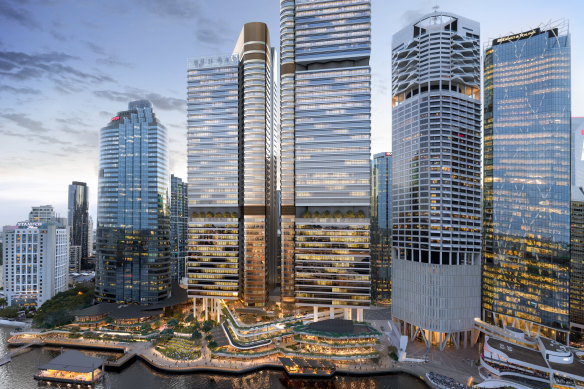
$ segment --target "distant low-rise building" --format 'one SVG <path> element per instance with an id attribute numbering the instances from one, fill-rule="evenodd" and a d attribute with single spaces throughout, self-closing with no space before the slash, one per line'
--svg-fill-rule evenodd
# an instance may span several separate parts
<path id="1" fill-rule="evenodd" d="M 9 305 L 34 305 L 38 307 L 58 293 L 66 290 L 68 285 L 68 275 L 69 245 L 67 228 L 53 221 L 45 223 L 33 222 L 21 222 L 14 226 L 7 226 L 3 228 L 2 238 L 4 243 L 3 252 L 4 259 L 3 274 L 5 295 Z"/>

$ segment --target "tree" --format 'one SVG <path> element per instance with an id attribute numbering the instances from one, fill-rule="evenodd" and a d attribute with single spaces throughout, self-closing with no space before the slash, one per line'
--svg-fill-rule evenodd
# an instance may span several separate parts
<path id="1" fill-rule="evenodd" d="M 354 218 L 355 216 L 354 212 L 352 210 L 348 210 L 345 214 L 345 217 L 348 218 Z"/>
<path id="2" fill-rule="evenodd" d="M 364 212 L 361 210 L 360 209 L 357 213 L 357 218 L 364 218 L 365 216 Z"/>
<path id="3" fill-rule="evenodd" d="M 302 217 L 305 218 L 311 218 L 311 213 L 307 210 L 303 212 Z"/>
<path id="4" fill-rule="evenodd" d="M 203 323 L 203 327 L 202 328 L 204 332 L 209 332 L 212 328 L 214 324 L 214 322 L 210 320 L 208 320 Z"/>
<path id="5" fill-rule="evenodd" d="M 336 218 L 339 219 L 343 217 L 343 215 L 341 211 L 340 210 L 336 210 L 333 215 L 335 219 Z"/>
<path id="6" fill-rule="evenodd" d="M 2 307 L 2 308 L 6 306 L 8 304 L 6 299 L 4 298 L 0 298 L 0 307 Z"/>
<path id="7" fill-rule="evenodd" d="M 151 327 L 149 323 L 143 323 L 141 326 L 140 331 L 141 329 L 141 334 L 144 335 L 148 334 L 151 330 Z"/>
<path id="8" fill-rule="evenodd" d="M 167 326 L 172 327 L 174 327 L 178 325 L 178 320 L 173 318 L 174 319 L 172 319 L 167 322 Z"/>
<path id="9" fill-rule="evenodd" d="M 328 210 L 327 210 L 323 212 L 322 216 L 325 218 L 330 218 L 331 216 L 331 212 Z"/>
<path id="10" fill-rule="evenodd" d="M 194 340 L 200 339 L 202 336 L 202 335 L 199 331 L 195 329 L 192 334 L 191 339 Z"/>

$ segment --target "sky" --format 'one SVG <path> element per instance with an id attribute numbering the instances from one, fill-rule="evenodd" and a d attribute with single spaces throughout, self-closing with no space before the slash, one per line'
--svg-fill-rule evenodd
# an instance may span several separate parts
<path id="1" fill-rule="evenodd" d="M 67 217 L 67 186 L 73 181 L 87 182 L 90 190 L 90 213 L 96 222 L 97 196 L 98 133 L 118 111 L 126 110 L 128 101 L 145 98 L 152 101 L 156 115 L 169 130 L 170 164 L 171 172 L 186 180 L 186 68 L 187 58 L 231 54 L 243 23 L 255 21 L 266 22 L 271 33 L 271 45 L 279 48 L 279 0 L 0 0 L 0 194 L 0 226 L 13 224 L 26 219 L 32 206 L 52 204 L 60 215 Z M 372 153 L 391 150 L 391 36 L 418 18 L 433 11 L 433 7 L 478 21 L 481 25 L 481 40 L 484 44 L 490 39 L 523 31 L 563 18 L 569 19 L 572 39 L 572 116 L 584 116 L 584 73 L 579 72 L 584 62 L 584 28 L 581 23 L 584 5 L 580 0 L 487 0 L 372 0 Z"/>

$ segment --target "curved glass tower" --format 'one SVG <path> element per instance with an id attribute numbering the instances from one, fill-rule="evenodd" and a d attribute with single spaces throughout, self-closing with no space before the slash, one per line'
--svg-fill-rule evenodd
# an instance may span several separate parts
<path id="1" fill-rule="evenodd" d="M 565 21 L 554 25 L 495 39 L 485 52 L 485 98 L 484 121 L 485 141 L 483 257 L 483 317 L 486 321 L 505 326 L 514 326 L 566 342 L 569 328 L 570 218 L 570 152 L 571 148 L 570 39 Z"/>
<path id="2" fill-rule="evenodd" d="M 414 337 L 419 336 L 428 346 L 437 345 L 442 349 L 450 342 L 458 347 L 462 338 L 466 341 L 480 312 L 481 193 L 480 178 L 481 148 L 480 119 L 480 52 L 479 23 L 447 12 L 434 12 L 419 19 L 393 36 L 392 47 L 392 80 L 393 172 L 392 313 L 395 321 L 400 323 L 402 332 Z"/>
<path id="3" fill-rule="evenodd" d="M 150 101 L 140 100 L 129 103 L 128 110 L 119 112 L 100 132 L 100 147 L 97 236 L 96 285 L 96 297 L 98 301 L 107 302 L 151 304 L 170 296 L 170 249 L 169 172 L 168 137 L 166 128 L 155 118 Z"/>
<path id="4" fill-rule="evenodd" d="M 274 108 L 273 52 L 270 46 L 268 29 L 264 23 L 252 22 L 243 26 L 232 55 L 190 59 L 188 63 L 188 164 L 189 222 L 189 255 L 187 266 L 189 297 L 202 298 L 205 305 L 210 297 L 216 305 L 219 299 L 241 299 L 247 306 L 265 306 L 269 293 L 276 283 L 277 253 L 277 213 L 276 209 L 277 169 L 277 148 L 278 136 Z"/>

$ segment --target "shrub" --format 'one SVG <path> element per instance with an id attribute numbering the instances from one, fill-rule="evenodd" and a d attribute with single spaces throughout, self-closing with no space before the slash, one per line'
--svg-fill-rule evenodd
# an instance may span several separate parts
<path id="1" fill-rule="evenodd" d="M 0 310 L 0 317 L 11 318 L 15 318 L 18 316 L 19 308 L 18 306 L 10 306 Z"/>

